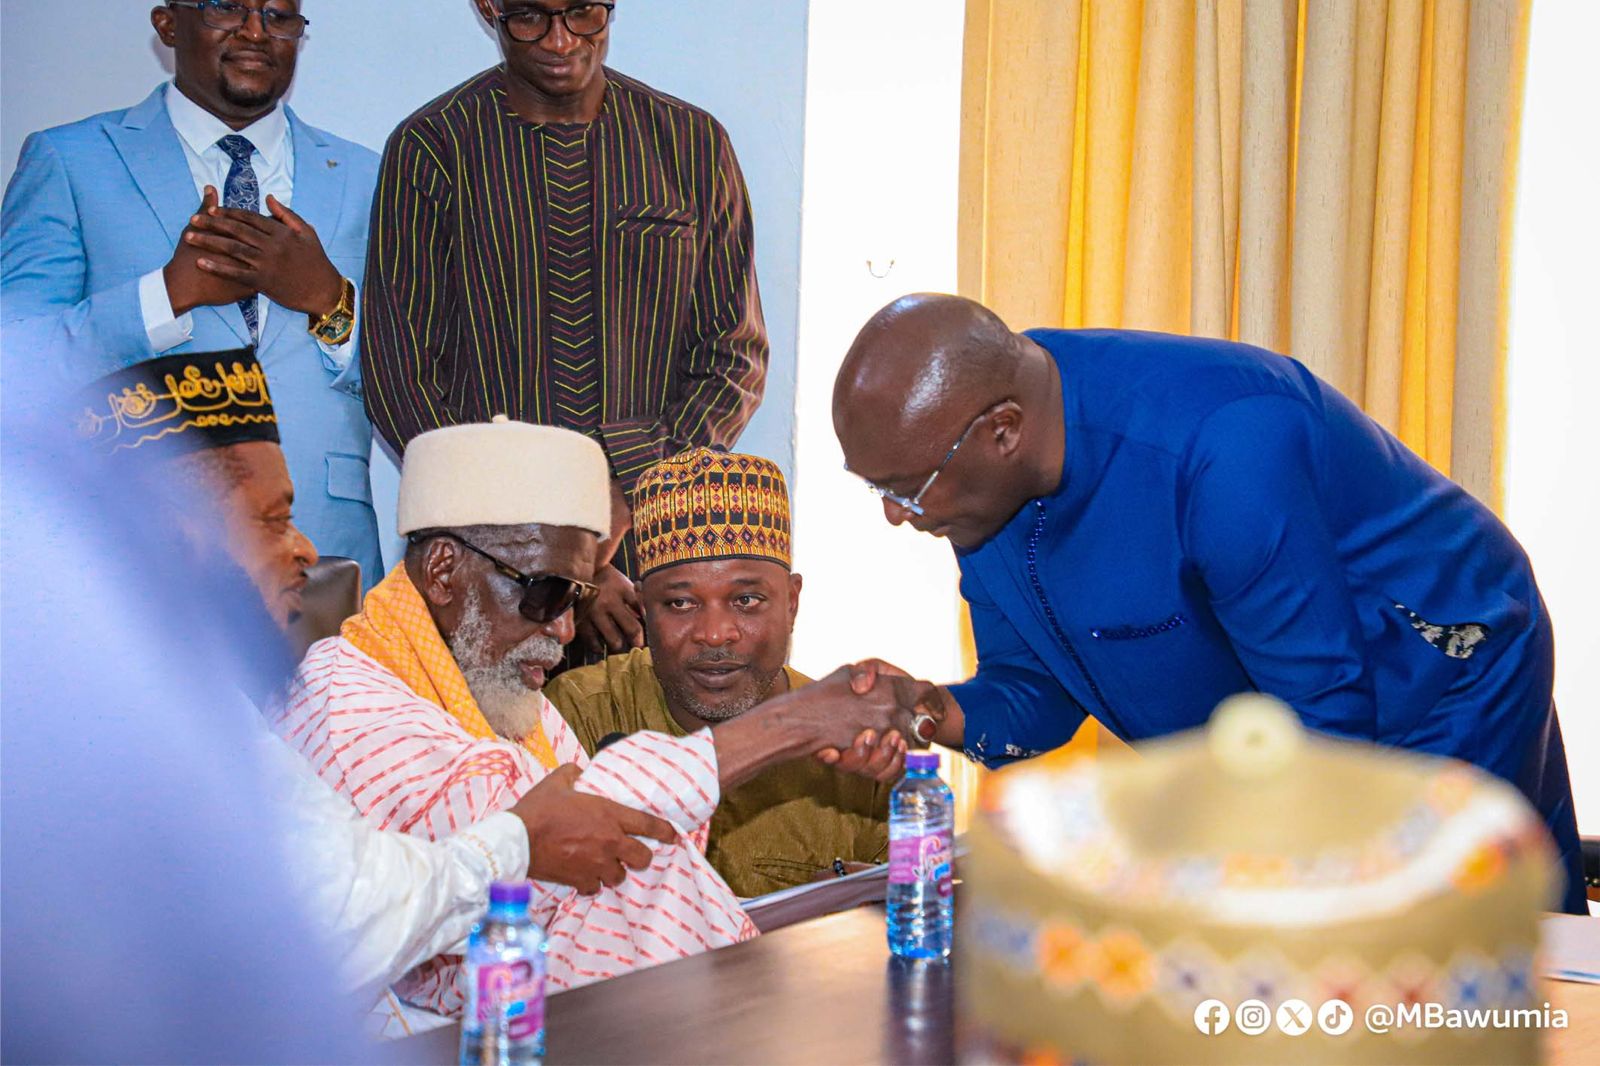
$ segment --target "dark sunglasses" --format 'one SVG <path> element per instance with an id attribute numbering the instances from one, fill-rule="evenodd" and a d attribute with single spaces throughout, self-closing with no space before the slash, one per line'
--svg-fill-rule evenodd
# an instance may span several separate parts
<path id="1" fill-rule="evenodd" d="M 554 574 L 526 574 L 456 534 L 448 532 L 435 532 L 412 537 L 413 543 L 439 536 L 448 537 L 490 562 L 499 573 L 516 583 L 523 590 L 519 610 L 523 617 L 536 624 L 547 624 L 561 618 L 568 610 L 574 610 L 581 616 L 592 601 L 597 591 L 595 585 Z"/>

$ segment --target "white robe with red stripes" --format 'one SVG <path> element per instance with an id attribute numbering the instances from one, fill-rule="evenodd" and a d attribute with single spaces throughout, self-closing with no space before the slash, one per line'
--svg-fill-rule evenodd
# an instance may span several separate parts
<path id="1" fill-rule="evenodd" d="M 591 761 L 549 701 L 543 701 L 542 724 L 559 761 L 584 767 L 575 788 L 651 813 L 673 823 L 685 840 L 672 847 L 649 841 L 655 855 L 649 869 L 629 872 L 625 883 L 589 897 L 556 883 L 534 882 L 533 914 L 548 936 L 549 987 L 554 992 L 751 938 L 757 933 L 734 895 L 703 855 L 708 825 L 720 795 L 716 757 L 709 729 L 684 738 L 642 732 L 611 745 Z M 438 840 L 512 805 L 547 773 L 521 744 L 473 737 L 439 706 L 419 697 L 394 674 L 340 636 L 315 643 L 302 662 L 275 727 L 325 781 L 380 827 Z M 441 956 L 411 972 L 395 989 L 407 1002 L 439 1013 L 459 1014 L 465 1002 L 457 984 L 460 956 Z"/>

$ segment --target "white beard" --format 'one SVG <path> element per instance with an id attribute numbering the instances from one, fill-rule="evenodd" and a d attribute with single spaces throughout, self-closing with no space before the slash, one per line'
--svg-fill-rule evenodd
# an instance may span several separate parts
<path id="1" fill-rule="evenodd" d="M 475 678 L 471 673 L 463 672 L 480 710 L 495 733 L 506 739 L 519 742 L 535 732 L 540 722 L 544 698 L 540 692 L 528 689 L 519 678 L 515 682 L 507 683 L 498 678 Z"/>
<path id="2" fill-rule="evenodd" d="M 461 622 L 447 643 L 481 712 L 496 734 L 508 740 L 520 741 L 534 732 L 539 726 L 544 699 L 541 692 L 527 688 L 518 663 L 530 658 L 546 661 L 560 658 L 561 646 L 552 638 L 538 633 L 512 648 L 497 661 L 490 661 L 487 647 L 491 628 L 483 612 L 478 589 L 472 589 L 467 593 Z"/>

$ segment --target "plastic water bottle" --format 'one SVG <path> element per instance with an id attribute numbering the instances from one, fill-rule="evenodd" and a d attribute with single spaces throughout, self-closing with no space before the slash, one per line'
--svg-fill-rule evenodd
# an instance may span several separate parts
<path id="1" fill-rule="evenodd" d="M 461 1031 L 460 1066 L 538 1066 L 544 1056 L 544 1000 L 547 944 L 545 934 L 529 913 L 531 886 L 525 882 L 493 882 L 488 912 L 471 932 L 465 958 L 467 1001 Z"/>
<path id="2" fill-rule="evenodd" d="M 892 954 L 887 961 L 887 1005 L 881 1061 L 895 1063 L 953 1063 L 963 1060 L 956 1055 L 954 985 L 951 958 L 907 958 Z"/>
<path id="3" fill-rule="evenodd" d="M 918 752 L 906 756 L 906 774 L 890 795 L 889 846 L 889 872 L 887 894 L 887 933 L 890 950 L 896 955 L 911 958 L 944 958 L 951 952 L 953 917 L 953 887 L 952 878 L 954 807 L 952 792 L 937 775 L 939 754 Z"/>

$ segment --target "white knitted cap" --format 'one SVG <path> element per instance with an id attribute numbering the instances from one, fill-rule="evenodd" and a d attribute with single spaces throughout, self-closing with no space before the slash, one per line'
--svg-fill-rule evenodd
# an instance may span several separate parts
<path id="1" fill-rule="evenodd" d="M 405 450 L 398 497 L 398 533 L 406 535 L 419 530 L 484 525 L 509 526 L 537 524 L 586 528 L 604 539 L 610 528 L 610 471 L 603 449 L 590 438 L 570 430 L 515 421 L 498 414 L 490 422 L 459 425 L 426 432 L 413 439 Z"/>

